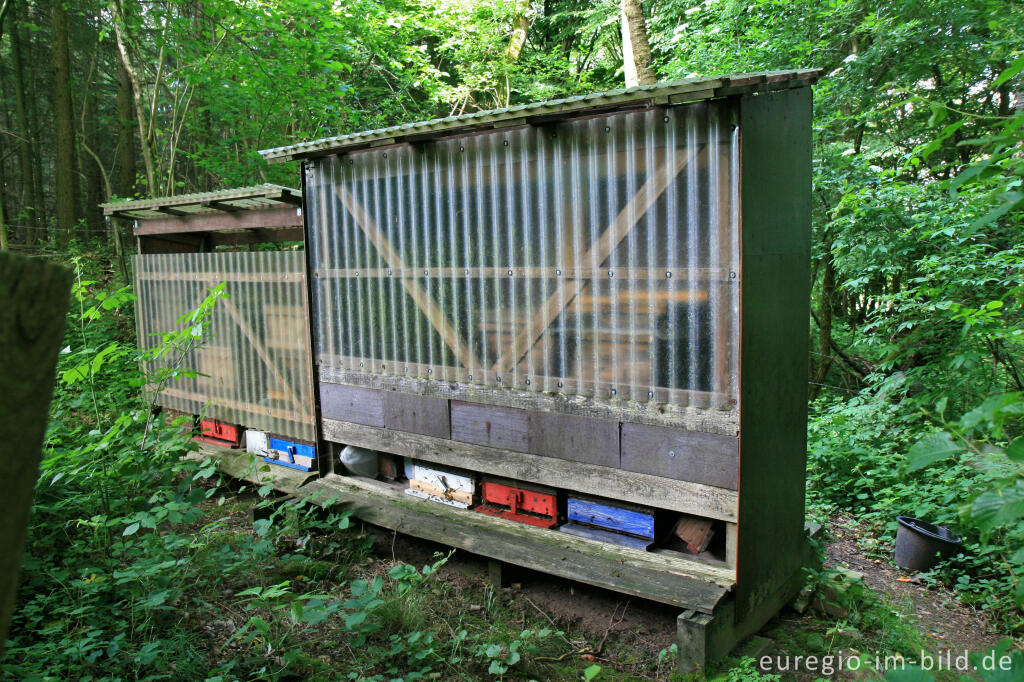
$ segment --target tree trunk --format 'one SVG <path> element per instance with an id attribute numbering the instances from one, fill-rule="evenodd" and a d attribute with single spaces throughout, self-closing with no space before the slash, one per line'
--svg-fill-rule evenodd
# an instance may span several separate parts
<path id="1" fill-rule="evenodd" d="M 0 497 L 4 502 L 4 519 L 0 526 L 0 629 L 0 656 L 7 636 L 18 587 L 18 578 L 36 481 L 54 381 L 57 356 L 63 336 L 71 282 L 70 272 L 64 268 L 41 260 L 0 253 L 0 357 L 4 358 L 5 368 L 0 374 L 0 442 L 7 444 L 17 443 L 17 455 L 6 458 L 4 475 L 0 480 Z"/>
<path id="2" fill-rule="evenodd" d="M 68 43 L 68 16 L 60 0 L 54 0 L 51 15 L 54 73 L 54 108 L 56 135 L 56 180 L 55 185 L 57 226 L 60 231 L 61 244 L 66 244 L 70 238 L 75 222 L 76 208 L 74 167 L 75 145 L 75 133 L 71 89 L 70 57 Z"/>
<path id="3" fill-rule="evenodd" d="M 809 400 L 813 401 L 817 396 L 831 366 L 831 352 L 832 340 L 831 336 L 833 312 L 833 300 L 835 288 L 835 268 L 834 261 L 831 251 L 833 239 L 829 236 L 824 246 L 824 264 L 821 291 L 818 302 L 818 319 L 819 331 L 817 364 L 813 374 L 812 383 L 809 387 Z"/>
<path id="4" fill-rule="evenodd" d="M 505 52 L 506 59 L 510 62 L 516 62 L 520 55 L 523 47 L 525 43 L 530 25 L 530 20 L 527 14 L 530 4 L 530 0 L 517 0 L 515 8 L 515 17 L 513 23 L 513 29 L 511 38 Z"/>
<path id="5" fill-rule="evenodd" d="M 642 7 L 641 0 L 621 0 L 621 27 L 624 69 L 626 87 L 652 84 L 657 82 L 656 74 L 651 67 L 652 57 Z"/>
<path id="6" fill-rule="evenodd" d="M 117 114 L 118 118 L 118 195 L 125 198 L 134 197 L 136 189 L 136 153 L 134 136 L 132 83 L 128 73 L 123 64 L 118 60 Z"/>
<path id="7" fill-rule="evenodd" d="M 126 33 L 126 21 L 123 5 L 119 4 L 113 23 L 114 29 L 122 67 L 126 72 L 130 82 L 136 121 L 139 132 L 139 141 L 145 168 L 147 187 L 146 194 L 153 198 L 157 190 L 156 171 L 153 146 L 154 127 L 151 120 L 148 123 L 143 100 L 140 80 L 130 58 Z M 160 86 L 159 72 L 154 86 L 154 101 Z M 162 65 L 162 51 L 160 61 Z"/>
<path id="8" fill-rule="evenodd" d="M 33 166 L 32 133 L 29 126 L 24 73 L 24 63 L 21 46 L 21 29 L 16 14 L 12 19 L 10 29 L 12 62 L 14 78 L 15 110 L 15 120 L 18 135 L 19 169 L 21 176 L 23 190 L 22 203 L 24 218 L 27 225 L 26 234 L 26 244 L 33 244 L 39 224 L 37 213 L 40 202 L 35 181 L 35 170 Z"/>

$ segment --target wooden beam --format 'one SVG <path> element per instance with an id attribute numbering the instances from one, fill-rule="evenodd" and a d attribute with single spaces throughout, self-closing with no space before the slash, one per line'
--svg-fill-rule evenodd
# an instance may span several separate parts
<path id="1" fill-rule="evenodd" d="M 402 278 L 400 283 L 430 323 L 463 366 L 469 368 L 482 366 L 481 362 L 475 357 L 470 347 L 453 329 L 446 314 L 417 280 Z M 392 269 L 405 269 L 406 267 L 400 255 L 391 245 L 387 238 L 370 216 L 346 187 L 339 185 L 335 189 L 338 197 L 380 255 Z"/>
<path id="2" fill-rule="evenodd" d="M 234 410 L 241 413 L 272 417 L 278 419 L 298 424 L 311 425 L 313 421 L 312 415 L 306 410 L 296 413 L 278 408 L 249 404 L 248 410 L 243 402 L 184 390 L 171 386 L 163 388 L 157 398 L 157 404 L 172 408 L 176 406 L 166 404 L 166 401 L 161 401 L 160 396 L 195 402 L 201 405 L 208 403 L 212 406 L 218 406 Z M 283 434 L 293 436 L 295 434 Z"/>
<path id="3" fill-rule="evenodd" d="M 302 207 L 302 196 L 293 194 L 291 191 L 283 190 L 279 196 L 268 196 L 268 198 L 298 207 Z"/>
<path id="4" fill-rule="evenodd" d="M 222 202 L 222 201 L 211 200 L 201 202 L 200 206 L 225 212 L 231 213 L 240 211 L 245 209 L 240 207 Z"/>
<path id="5" fill-rule="evenodd" d="M 321 422 L 325 440 L 353 445 L 433 462 L 560 488 L 568 487 L 577 491 L 727 521 L 736 521 L 738 498 L 737 493 L 727 489 L 596 465 L 519 452 L 323 418 Z"/>
<path id="6" fill-rule="evenodd" d="M 225 230 L 303 226 L 302 216 L 292 207 L 278 207 L 256 210 L 246 210 L 233 213 L 191 214 L 182 216 L 139 220 L 134 231 L 135 236 L 181 233 L 207 232 Z"/>
<path id="7" fill-rule="evenodd" d="M 592 263 L 600 266 L 642 218 L 684 167 L 699 153 L 703 155 L 707 147 L 701 146 L 699 150 L 693 147 L 678 155 L 673 168 L 667 160 L 639 189 L 613 221 L 591 245 L 575 266 L 584 267 Z M 590 283 L 585 280 L 567 280 L 562 282 L 541 306 L 531 320 L 491 367 L 491 372 L 500 372 L 514 367 L 533 346 L 557 317 Z"/>
<path id="8" fill-rule="evenodd" d="M 371 523 L 531 569 L 659 602 L 710 613 L 729 592 L 733 583 L 731 572 L 693 560 L 662 555 L 604 543 L 554 530 L 543 529 L 488 515 L 418 499 L 403 493 L 400 488 L 372 480 L 331 474 L 300 487 L 297 493 L 318 505 L 350 504 L 355 516 Z"/>
<path id="9" fill-rule="evenodd" d="M 173 216 L 184 216 L 193 215 L 189 212 L 183 211 L 176 209 L 164 206 L 157 206 L 151 210 Z"/>

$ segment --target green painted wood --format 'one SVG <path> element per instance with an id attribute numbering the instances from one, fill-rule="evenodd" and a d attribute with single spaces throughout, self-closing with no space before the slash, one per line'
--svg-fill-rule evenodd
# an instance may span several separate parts
<path id="1" fill-rule="evenodd" d="M 760 609 L 799 568 L 802 560 L 806 443 L 811 193 L 811 88 L 800 88 L 742 98 L 740 102 L 742 215 L 740 461 L 736 612 L 737 621 Z"/>

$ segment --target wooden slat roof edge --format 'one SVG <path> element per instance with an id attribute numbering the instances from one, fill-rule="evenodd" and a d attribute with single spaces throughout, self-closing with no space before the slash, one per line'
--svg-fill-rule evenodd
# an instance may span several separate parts
<path id="1" fill-rule="evenodd" d="M 293 203 L 287 199 L 299 199 L 302 195 L 299 190 L 279 185 L 266 183 L 259 185 L 174 196 L 148 199 L 112 201 L 100 205 L 106 216 L 137 211 L 159 211 L 165 208 L 189 206 L 200 206 L 210 203 L 259 199 L 278 200 L 277 204 L 262 206 L 232 206 L 239 211 L 264 209 Z M 283 197 L 288 197 L 283 201 L 279 201 Z"/>
<path id="2" fill-rule="evenodd" d="M 597 110 L 656 104 L 677 104 L 759 91 L 812 85 L 824 73 L 819 69 L 800 69 L 724 75 L 707 78 L 693 78 L 564 98 L 417 122 L 346 134 L 258 151 L 266 160 L 273 163 L 326 155 L 352 149 L 395 143 L 412 139 L 423 139 L 491 127 L 495 124 L 509 125 L 509 121 L 539 117 L 562 117 Z"/>

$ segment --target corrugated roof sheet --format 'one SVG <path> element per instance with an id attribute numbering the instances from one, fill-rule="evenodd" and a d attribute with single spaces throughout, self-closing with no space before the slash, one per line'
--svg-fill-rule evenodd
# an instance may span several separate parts
<path id="1" fill-rule="evenodd" d="M 688 79 L 564 98 L 454 116 L 341 135 L 259 151 L 267 161 L 280 162 L 315 156 L 321 156 L 346 150 L 427 139 L 455 133 L 564 118 L 576 113 L 656 105 L 669 105 L 746 93 L 810 85 L 821 75 L 821 70 L 807 69 L 726 75 L 709 78 Z"/>
<path id="2" fill-rule="evenodd" d="M 298 205 L 301 201 L 301 191 L 278 185 L 265 183 L 260 185 L 159 198 L 108 202 L 100 205 L 106 215 L 115 215 L 137 219 L 160 218 L 170 215 L 185 215 L 231 211 L 254 210 L 290 205 Z"/>

